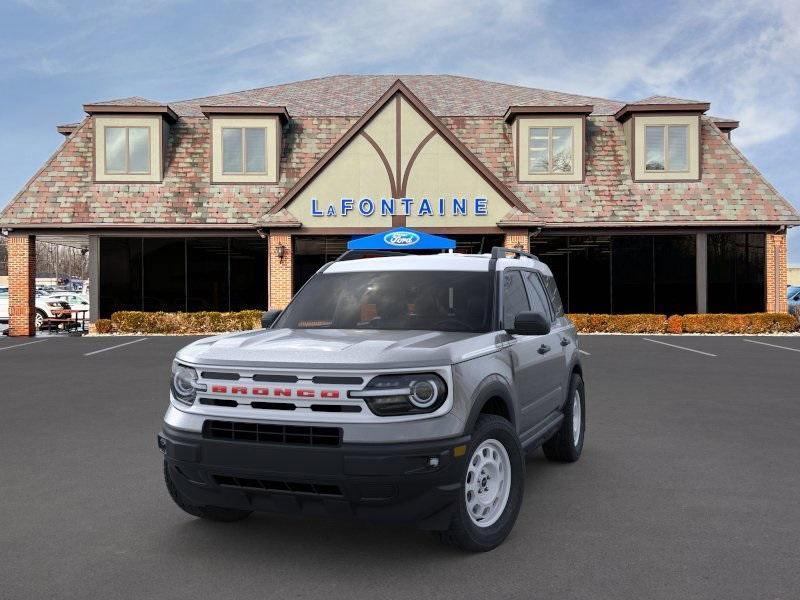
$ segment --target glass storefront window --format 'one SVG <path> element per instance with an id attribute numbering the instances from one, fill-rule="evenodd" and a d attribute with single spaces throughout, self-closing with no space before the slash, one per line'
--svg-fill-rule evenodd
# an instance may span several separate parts
<path id="1" fill-rule="evenodd" d="M 765 269 L 765 235 L 754 233 L 732 233 L 728 234 L 708 234 L 708 312 L 733 313 L 760 312 L 765 309 L 764 273 Z"/>

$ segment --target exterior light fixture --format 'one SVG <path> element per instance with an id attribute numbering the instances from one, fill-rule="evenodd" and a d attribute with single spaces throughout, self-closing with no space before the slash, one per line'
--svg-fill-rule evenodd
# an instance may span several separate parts
<path id="1" fill-rule="evenodd" d="M 278 244 L 276 248 L 275 249 L 275 254 L 281 264 L 283 263 L 283 260 L 285 256 L 286 251 L 286 247 L 282 244 Z"/>

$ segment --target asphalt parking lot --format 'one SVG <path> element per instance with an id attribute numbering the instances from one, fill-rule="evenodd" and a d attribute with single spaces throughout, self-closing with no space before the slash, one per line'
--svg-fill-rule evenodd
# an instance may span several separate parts
<path id="1" fill-rule="evenodd" d="M 0 550 L 0 598 L 43 598 L 433 598 L 794 599 L 800 595 L 800 337 L 583 336 L 581 340 L 587 389 L 587 436 L 582 460 L 573 465 L 549 465 L 538 450 L 527 459 L 526 498 L 515 529 L 504 545 L 489 554 L 469 555 L 441 545 L 427 533 L 401 527 L 259 515 L 238 524 L 197 521 L 174 507 L 164 488 L 155 437 L 166 403 L 170 359 L 191 337 L 0 338 Z"/>

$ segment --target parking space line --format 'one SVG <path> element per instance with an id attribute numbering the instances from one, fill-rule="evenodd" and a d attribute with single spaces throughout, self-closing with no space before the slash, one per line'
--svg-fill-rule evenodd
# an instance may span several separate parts
<path id="1" fill-rule="evenodd" d="M 710 353 L 669 343 L 661 341 L 648 338 L 641 338 L 643 340 L 675 348 L 696 353 L 712 357 L 717 357 L 717 355 Z"/>
<path id="2" fill-rule="evenodd" d="M 591 355 L 590 353 L 583 350 L 579 349 L 579 352 L 584 355 L 588 356 L 592 356 Z"/>
<path id="3" fill-rule="evenodd" d="M 104 352 L 115 349 L 130 345 L 139 342 L 144 341 L 149 338 L 142 338 L 128 342 L 105 348 L 90 352 L 84 354 L 84 356 L 89 356 Z"/>
<path id="4" fill-rule="evenodd" d="M 14 348 L 18 348 L 24 346 L 32 345 L 33 344 L 40 343 L 48 341 L 49 340 L 35 340 L 37 341 L 25 342 L 27 343 L 16 344 L 8 346 L 0 347 L 0 351 L 9 350 Z"/>
<path id="5" fill-rule="evenodd" d="M 797 352 L 800 352 L 800 349 L 783 346 L 775 344 L 772 344 L 755 340 L 747 339 L 743 339 L 743 341 L 758 344 L 776 348 Z"/>

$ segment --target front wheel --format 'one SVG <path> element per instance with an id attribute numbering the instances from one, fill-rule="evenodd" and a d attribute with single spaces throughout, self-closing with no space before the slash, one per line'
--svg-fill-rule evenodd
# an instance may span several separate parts
<path id="1" fill-rule="evenodd" d="M 564 409 L 564 418 L 559 429 L 553 437 L 543 444 L 542 448 L 547 459 L 554 462 L 576 462 L 580 457 L 584 443 L 585 425 L 585 390 L 582 377 L 576 373 L 571 378 L 569 392 Z"/>
<path id="2" fill-rule="evenodd" d="M 501 417 L 490 415 L 480 415 L 471 442 L 467 451 L 468 460 L 462 482 L 458 506 L 449 529 L 441 534 L 442 540 L 469 551 L 480 552 L 491 550 L 503 542 L 512 529 L 519 513 L 524 493 L 524 462 L 523 453 L 517 434 L 509 422 Z"/>

